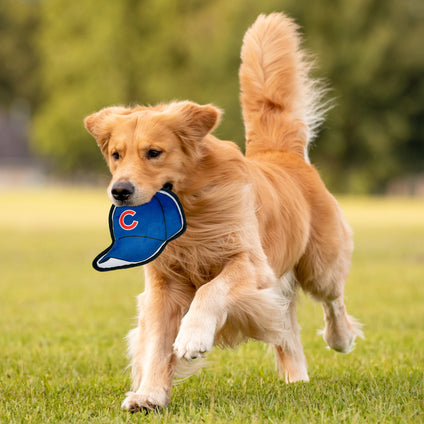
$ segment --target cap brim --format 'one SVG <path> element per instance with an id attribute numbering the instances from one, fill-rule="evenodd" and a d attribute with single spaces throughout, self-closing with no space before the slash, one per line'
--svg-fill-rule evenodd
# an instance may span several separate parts
<path id="1" fill-rule="evenodd" d="M 167 241 L 142 237 L 127 237 L 115 241 L 114 244 L 107 249 L 95 258 L 93 262 L 93 267 L 98 270 L 103 271 L 113 269 L 125 268 L 142 265 L 151 261 L 157 257 L 162 251 L 166 245 Z"/>

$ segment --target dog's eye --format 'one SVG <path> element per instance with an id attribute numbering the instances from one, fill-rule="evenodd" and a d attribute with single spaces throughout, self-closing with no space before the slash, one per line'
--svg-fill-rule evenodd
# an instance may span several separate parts
<path id="1" fill-rule="evenodd" d="M 155 149 L 150 149 L 147 153 L 147 158 L 149 159 L 158 158 L 162 153 L 162 151 L 154 150 Z"/>
<path id="2" fill-rule="evenodd" d="M 118 152 L 114 152 L 113 154 L 112 152 L 112 158 L 115 160 L 119 160 L 120 156 Z"/>

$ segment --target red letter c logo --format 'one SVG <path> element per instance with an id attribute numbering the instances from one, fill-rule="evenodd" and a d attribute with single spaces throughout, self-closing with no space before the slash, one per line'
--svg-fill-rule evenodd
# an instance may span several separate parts
<path id="1" fill-rule="evenodd" d="M 128 224 L 125 223 L 124 220 L 126 216 L 131 215 L 129 216 L 133 216 L 137 213 L 135 211 L 131 210 L 125 210 L 121 215 L 119 219 L 119 223 L 121 227 L 125 230 L 131 230 L 135 228 L 138 224 L 138 221 L 136 220 L 132 221 L 132 223 Z"/>

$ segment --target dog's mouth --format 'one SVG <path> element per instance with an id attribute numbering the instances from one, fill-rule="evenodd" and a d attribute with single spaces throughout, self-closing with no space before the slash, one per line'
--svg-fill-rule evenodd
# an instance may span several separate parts
<path id="1" fill-rule="evenodd" d="M 169 182 L 168 182 L 164 184 L 162 188 L 162 189 L 172 191 L 173 187 L 173 184 Z"/>

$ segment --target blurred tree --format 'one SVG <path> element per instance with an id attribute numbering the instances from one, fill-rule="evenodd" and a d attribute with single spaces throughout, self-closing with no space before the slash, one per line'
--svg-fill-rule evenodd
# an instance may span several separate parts
<path id="1" fill-rule="evenodd" d="M 243 34 L 259 13 L 283 10 L 296 19 L 306 34 L 305 46 L 318 58 L 317 76 L 327 78 L 336 102 L 311 154 L 313 160 L 323 172 L 326 182 L 335 190 L 361 192 L 381 190 L 392 176 L 424 170 L 424 106 L 422 101 L 424 94 L 424 50 L 421 45 L 424 38 L 424 8 L 422 0 L 318 0 L 311 2 L 300 2 L 296 0 L 183 0 L 122 0 L 117 2 L 45 0 L 37 2 L 41 18 L 40 31 L 35 33 L 41 56 L 41 75 L 43 102 L 34 121 L 34 146 L 61 170 L 105 168 L 95 145 L 82 128 L 82 118 L 89 113 L 110 104 L 147 103 L 188 98 L 201 103 L 213 102 L 226 111 L 217 135 L 243 144 L 243 129 L 238 98 L 238 79 L 239 55 Z"/>
<path id="2" fill-rule="evenodd" d="M 6 109 L 17 99 L 28 101 L 31 105 L 36 105 L 39 100 L 39 90 L 38 88 L 40 76 L 38 72 L 38 68 L 39 60 L 36 39 L 33 35 L 37 30 L 39 23 L 39 10 L 37 2 L 22 2 L 14 0 L 1 0 L 0 5 L 0 105 Z"/>
<path id="3" fill-rule="evenodd" d="M 118 103 L 124 100 L 127 81 L 121 73 L 117 65 L 119 54 L 118 34 L 121 29 L 119 20 L 122 10 L 122 2 L 104 2 L 100 8 L 97 1 L 71 2 L 60 0 L 47 0 L 40 3 L 42 20 L 40 32 L 38 36 L 43 59 L 41 69 L 44 101 L 35 118 L 33 139 L 34 145 L 40 153 L 48 157 L 57 170 L 63 171 L 92 169 L 100 166 L 95 143 L 89 143 L 82 126 L 82 119 L 86 114 L 109 104 Z"/>
<path id="4" fill-rule="evenodd" d="M 424 38 L 424 3 L 418 0 L 387 0 L 383 2 L 376 0 L 356 0 L 352 2 L 345 0 L 322 0 L 318 2 L 312 2 L 308 12 L 303 14 L 301 22 L 306 28 L 308 45 L 318 56 L 321 70 L 328 78 L 336 100 L 334 109 L 330 112 L 316 149 L 312 150 L 311 157 L 323 170 L 329 185 L 339 191 L 368 192 L 380 192 L 391 177 L 424 170 L 424 153 L 424 127 L 417 122 L 424 122 L 424 109 L 422 100 L 424 93 L 424 50 L 418 46 Z"/>

